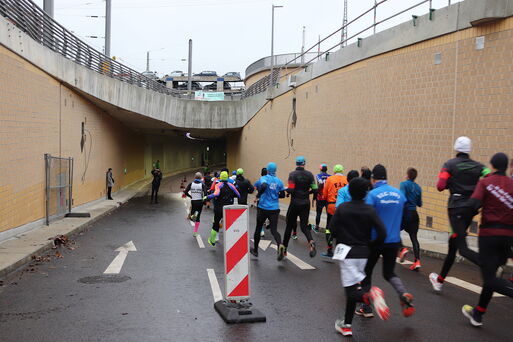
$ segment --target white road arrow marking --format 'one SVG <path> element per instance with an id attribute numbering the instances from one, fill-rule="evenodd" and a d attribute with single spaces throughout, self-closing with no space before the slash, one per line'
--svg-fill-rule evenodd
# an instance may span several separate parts
<path id="1" fill-rule="evenodd" d="M 122 246 L 116 249 L 115 251 L 120 253 L 114 258 L 114 259 L 104 272 L 104 274 L 119 274 L 127 256 L 129 251 L 137 251 L 136 247 L 135 246 L 132 241 L 129 241 L 129 242 Z"/>
<path id="2" fill-rule="evenodd" d="M 217 302 L 223 299 L 223 296 L 218 282 L 215 273 L 214 269 L 207 269 L 208 276 L 212 291 L 213 296 L 214 298 L 214 302 Z"/>
<path id="3" fill-rule="evenodd" d="M 289 252 L 287 250 L 287 256 L 286 258 L 296 265 L 298 267 L 303 270 L 308 270 L 317 269 L 313 266 L 312 266 L 293 255 Z M 275 244 L 271 244 L 270 247 L 276 250 L 277 250 L 277 246 Z"/>
<path id="4" fill-rule="evenodd" d="M 205 246 L 200 235 L 197 235 L 196 238 L 199 248 L 205 248 Z"/>
<path id="5" fill-rule="evenodd" d="M 272 241 L 270 240 L 260 240 L 259 244 L 259 248 L 263 250 L 264 251 L 271 245 Z M 254 239 L 250 239 L 252 240 L 250 241 L 254 243 Z"/>

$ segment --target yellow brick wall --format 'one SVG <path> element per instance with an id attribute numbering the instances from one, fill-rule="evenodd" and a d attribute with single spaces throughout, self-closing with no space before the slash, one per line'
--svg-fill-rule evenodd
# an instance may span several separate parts
<path id="1" fill-rule="evenodd" d="M 285 181 L 297 155 L 306 155 L 308 168 L 316 174 L 319 163 L 327 163 L 331 169 L 335 163 L 344 164 L 346 171 L 380 163 L 388 167 L 390 184 L 397 186 L 405 177 L 406 169 L 411 166 L 419 170 L 418 182 L 424 189 L 424 208 L 420 209 L 421 227 L 425 228 L 426 216 L 433 216 L 433 230 L 448 231 L 446 212 L 447 194 L 436 191 L 437 174 L 443 162 L 455 155 L 452 149 L 454 138 L 467 134 L 473 141 L 474 147 L 471 157 L 486 164 L 494 152 L 503 151 L 513 156 L 513 23 L 513 17 L 499 22 L 458 32 L 423 42 L 361 61 L 313 80 L 269 102 L 244 128 L 240 135 L 230 135 L 228 142 L 228 162 L 231 168 L 241 165 L 252 180 L 259 176 L 260 168 L 270 161 L 278 162 L 278 175 Z M 293 97 L 296 99 L 297 125 L 290 129 Z M 485 50 L 475 50 L 475 37 L 485 35 Z M 442 64 L 434 65 L 435 53 L 442 53 Z"/>
<path id="2" fill-rule="evenodd" d="M 74 157 L 73 197 L 75 206 L 97 199 L 105 195 L 105 171 L 112 166 L 116 182 L 113 190 L 116 191 L 144 176 L 144 137 L 134 132 L 121 123 L 68 88 L 8 50 L 0 46 L 0 232 L 45 217 L 45 180 L 44 154 L 49 153 L 54 156 Z M 84 151 L 80 151 L 81 122 L 86 122 L 87 138 Z"/>

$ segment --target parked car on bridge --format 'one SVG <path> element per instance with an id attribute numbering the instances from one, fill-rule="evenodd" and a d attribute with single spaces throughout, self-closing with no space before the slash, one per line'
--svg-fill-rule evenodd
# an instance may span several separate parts
<path id="1" fill-rule="evenodd" d="M 241 77 L 239 72 L 228 72 L 224 74 L 223 77 L 235 77 L 240 79 Z"/>
<path id="2" fill-rule="evenodd" d="M 182 71 L 173 71 L 167 76 L 172 77 L 182 77 L 184 76 L 184 72 Z"/>
<path id="3" fill-rule="evenodd" d="M 158 78 L 156 72 L 148 71 L 143 71 L 145 72 L 140 73 L 144 76 L 153 80 L 157 80 Z"/>
<path id="4" fill-rule="evenodd" d="M 217 82 L 213 82 L 213 83 L 207 85 L 202 89 L 207 90 L 216 91 L 217 89 Z M 227 82 L 223 82 L 223 89 L 226 90 L 230 90 L 231 88 L 230 84 Z"/>
<path id="5" fill-rule="evenodd" d="M 209 77 L 208 76 L 212 77 L 214 76 L 218 76 L 216 71 L 203 71 L 197 74 L 194 74 L 194 76 L 205 76 Z"/>
<path id="6" fill-rule="evenodd" d="M 191 85 L 191 89 L 194 90 L 202 90 L 202 86 L 197 82 L 192 82 Z M 183 82 L 179 84 L 177 88 L 179 90 L 187 90 L 188 83 L 187 82 Z"/>

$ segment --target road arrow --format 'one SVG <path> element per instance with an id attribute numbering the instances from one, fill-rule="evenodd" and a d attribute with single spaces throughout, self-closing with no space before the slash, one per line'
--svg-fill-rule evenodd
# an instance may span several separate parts
<path id="1" fill-rule="evenodd" d="M 263 250 L 264 251 L 271 245 L 272 241 L 270 240 L 260 240 L 259 244 L 259 248 Z M 251 242 L 254 242 L 254 239 L 251 239 Z"/>
<path id="2" fill-rule="evenodd" d="M 114 258 L 114 259 L 104 272 L 104 274 L 119 274 L 127 256 L 129 251 L 137 251 L 136 247 L 135 246 L 132 241 L 129 241 L 129 242 L 122 246 L 116 249 L 115 251 L 120 253 Z"/>

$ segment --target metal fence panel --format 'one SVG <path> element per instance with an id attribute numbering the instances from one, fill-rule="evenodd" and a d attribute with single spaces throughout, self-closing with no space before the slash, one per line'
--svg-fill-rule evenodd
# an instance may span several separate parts
<path id="1" fill-rule="evenodd" d="M 48 225 L 51 219 L 63 216 L 71 211 L 72 203 L 72 189 L 73 167 L 73 158 L 64 158 L 54 157 L 49 154 L 45 154 L 46 194 L 46 225 Z"/>

